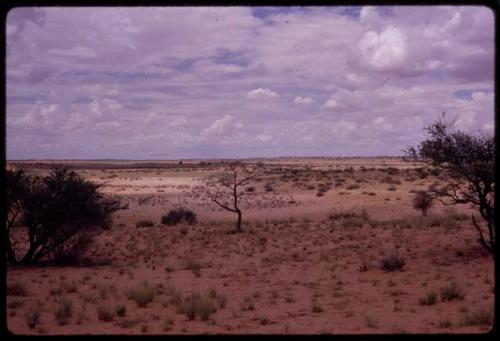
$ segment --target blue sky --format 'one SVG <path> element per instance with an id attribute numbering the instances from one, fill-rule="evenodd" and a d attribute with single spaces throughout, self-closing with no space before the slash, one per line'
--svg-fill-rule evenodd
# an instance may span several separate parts
<path id="1" fill-rule="evenodd" d="M 457 127 L 466 131 L 492 133 L 494 126 L 494 16 L 488 8 L 476 6 L 462 7 L 364 7 L 257 7 L 137 8 L 17 8 L 8 13 L 7 21 L 7 159 L 86 158 L 149 159 L 164 155 L 168 158 L 221 158 L 306 155 L 317 156 L 357 156 L 400 155 L 403 148 L 418 143 L 424 136 L 421 128 L 436 119 L 442 110 L 457 118 Z"/>

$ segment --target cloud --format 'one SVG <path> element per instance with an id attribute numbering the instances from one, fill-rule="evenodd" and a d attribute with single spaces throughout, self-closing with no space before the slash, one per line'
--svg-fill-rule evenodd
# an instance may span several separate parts
<path id="1" fill-rule="evenodd" d="M 248 99 L 270 98 L 274 98 L 279 97 L 278 93 L 275 92 L 267 88 L 260 88 L 249 91 L 245 97 Z"/>
<path id="2" fill-rule="evenodd" d="M 339 105 L 337 101 L 333 99 L 329 99 L 331 100 L 326 101 L 323 106 L 322 108 L 329 109 L 334 109 L 339 107 Z"/>
<path id="3" fill-rule="evenodd" d="M 389 70 L 401 65 L 405 62 L 407 55 L 407 36 L 398 28 L 393 26 L 389 26 L 379 34 L 373 31 L 368 31 L 361 39 L 358 44 L 360 52 L 365 62 L 369 65 L 380 71 Z"/>
<path id="4" fill-rule="evenodd" d="M 93 58 L 97 57 L 97 54 L 91 49 L 87 47 L 81 46 L 76 46 L 76 47 L 69 49 L 49 49 L 47 53 L 51 54 L 68 57 L 87 58 Z"/>
<path id="5" fill-rule="evenodd" d="M 418 143 L 422 136 L 421 128 L 446 110 L 463 130 L 491 129 L 494 124 L 494 14 L 485 6 L 403 6 L 367 7 L 342 10 L 332 7 L 270 8 L 266 15 L 249 7 L 189 7 L 87 8 L 65 7 L 15 8 L 8 13 L 6 27 L 6 136 L 7 158 L 105 157 L 146 158 L 152 153 L 168 153 L 170 157 L 243 157 L 249 155 L 291 155 L 296 153 L 371 154 L 399 154 L 402 148 Z"/>
<path id="6" fill-rule="evenodd" d="M 296 96 L 294 100 L 294 103 L 297 104 L 310 104 L 314 102 L 314 99 L 310 98 L 311 97 L 306 97 Z"/>
<path id="7" fill-rule="evenodd" d="M 211 135 L 230 135 L 236 130 L 243 128 L 243 125 L 241 121 L 234 122 L 234 119 L 232 115 L 226 115 L 221 118 L 216 120 L 207 128 L 202 131 L 202 134 L 206 136 Z"/>

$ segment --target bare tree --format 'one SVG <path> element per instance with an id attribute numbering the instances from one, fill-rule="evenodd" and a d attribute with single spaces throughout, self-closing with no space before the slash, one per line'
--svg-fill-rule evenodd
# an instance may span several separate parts
<path id="1" fill-rule="evenodd" d="M 407 160 L 421 162 L 429 166 L 441 169 L 450 177 L 451 182 L 441 188 L 431 189 L 434 196 L 445 205 L 470 204 L 477 207 L 481 216 L 486 224 L 486 229 L 472 215 L 472 221 L 479 234 L 479 241 L 490 253 L 495 254 L 496 244 L 495 240 L 496 232 L 494 205 L 495 172 L 495 160 L 496 156 L 494 135 L 486 134 L 476 136 L 454 129 L 455 121 L 445 121 L 445 113 L 442 113 L 441 118 L 424 129 L 428 136 L 417 148 L 411 147 L 406 150 Z"/>
<path id="2" fill-rule="evenodd" d="M 246 192 L 240 189 L 244 186 L 257 177 L 257 175 L 243 167 L 233 164 L 229 173 L 216 174 L 210 177 L 206 183 L 209 188 L 207 193 L 212 202 L 224 209 L 237 214 L 236 232 L 242 232 L 242 212 L 240 206 L 241 198 Z"/>

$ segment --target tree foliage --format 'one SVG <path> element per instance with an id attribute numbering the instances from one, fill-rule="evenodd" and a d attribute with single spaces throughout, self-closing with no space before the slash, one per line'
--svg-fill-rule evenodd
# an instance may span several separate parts
<path id="1" fill-rule="evenodd" d="M 494 136 L 489 134 L 472 135 L 454 128 L 455 122 L 445 120 L 444 112 L 439 120 L 424 128 L 428 137 L 419 144 L 418 148 L 411 147 L 405 151 L 407 158 L 412 161 L 422 162 L 432 167 L 438 168 L 446 172 L 452 180 L 446 185 L 440 188 L 435 188 L 431 191 L 444 205 L 471 204 L 477 208 L 486 225 L 480 223 L 472 215 L 472 221 L 479 234 L 479 241 L 489 252 L 494 253 L 496 245 L 495 240 L 496 235 L 495 226 L 494 199 L 495 177 L 495 158 L 496 154 Z"/>
<path id="2" fill-rule="evenodd" d="M 115 197 L 107 197 L 99 192 L 99 185 L 81 178 L 78 174 L 63 167 L 55 167 L 48 176 L 43 177 L 32 175 L 21 169 L 13 171 L 6 170 L 7 213 L 6 217 L 5 238 L 7 258 L 10 264 L 32 264 L 38 262 L 44 257 L 71 253 L 75 251 L 74 246 L 88 247 L 88 237 L 82 236 L 98 228 L 107 226 L 110 222 L 112 212 L 128 207 Z M 28 247 L 26 252 L 22 257 L 18 257 L 19 250 L 16 246 L 17 241 L 13 233 L 15 229 L 22 229 L 27 235 Z"/>

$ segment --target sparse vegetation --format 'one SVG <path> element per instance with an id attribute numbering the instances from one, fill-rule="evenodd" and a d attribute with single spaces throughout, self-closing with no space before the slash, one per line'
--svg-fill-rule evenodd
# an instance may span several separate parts
<path id="1" fill-rule="evenodd" d="M 420 305 L 433 305 L 437 303 L 438 295 L 437 293 L 433 291 L 429 291 L 424 298 L 420 298 L 419 301 Z"/>
<path id="2" fill-rule="evenodd" d="M 152 220 L 148 219 L 142 219 L 137 222 L 136 225 L 137 228 L 152 227 L 154 226 L 154 222 Z"/>
<path id="3" fill-rule="evenodd" d="M 136 302 L 138 307 L 146 307 L 148 303 L 152 302 L 156 294 L 156 291 L 154 287 L 152 287 L 146 283 L 144 283 L 139 287 L 133 290 L 129 293 L 129 298 L 135 301 Z"/>
<path id="4" fill-rule="evenodd" d="M 441 299 L 444 303 L 445 302 L 453 300 L 463 300 L 465 296 L 465 292 L 464 294 L 462 287 L 456 282 L 454 281 L 452 282 L 451 282 L 446 286 L 441 289 Z"/>
<path id="5" fill-rule="evenodd" d="M 412 202 L 413 206 L 414 209 L 419 210 L 421 211 L 423 216 L 427 216 L 427 211 L 431 208 L 434 202 L 434 197 L 430 195 L 427 191 L 417 191 L 417 192 L 414 197 Z"/>
<path id="6" fill-rule="evenodd" d="M 162 216 L 161 223 L 165 225 L 171 226 L 176 225 L 180 223 L 194 224 L 197 220 L 196 218 L 196 214 L 192 211 L 188 209 L 180 207 L 182 208 L 171 209 L 166 215 Z"/>
<path id="7" fill-rule="evenodd" d="M 467 311 L 463 313 L 460 323 L 465 326 L 492 326 L 494 321 L 494 316 L 493 309 L 481 309 L 476 311 Z"/>
<path id="8" fill-rule="evenodd" d="M 404 267 L 406 263 L 405 260 L 396 253 L 392 253 L 381 260 L 381 266 L 383 270 L 389 271 L 393 271 L 400 270 Z"/>
<path id="9" fill-rule="evenodd" d="M 29 312 L 25 314 L 25 321 L 27 325 L 30 329 L 34 329 L 40 322 L 40 311 L 39 309 L 35 309 L 35 310 Z"/>
<path id="10" fill-rule="evenodd" d="M 60 325 L 64 325 L 68 323 L 69 318 L 71 318 L 72 314 L 72 301 L 70 300 L 65 297 L 60 297 L 57 301 L 57 307 L 54 313 L 54 315 L 59 324 Z"/>
<path id="11" fill-rule="evenodd" d="M 98 319 L 100 321 L 108 322 L 112 320 L 114 316 L 114 311 L 110 308 L 108 304 L 104 303 L 100 303 L 96 308 Z"/>
<path id="12" fill-rule="evenodd" d="M 25 284 L 17 280 L 16 281 L 8 283 L 7 285 L 6 292 L 7 296 L 27 296 L 27 288 Z"/>

